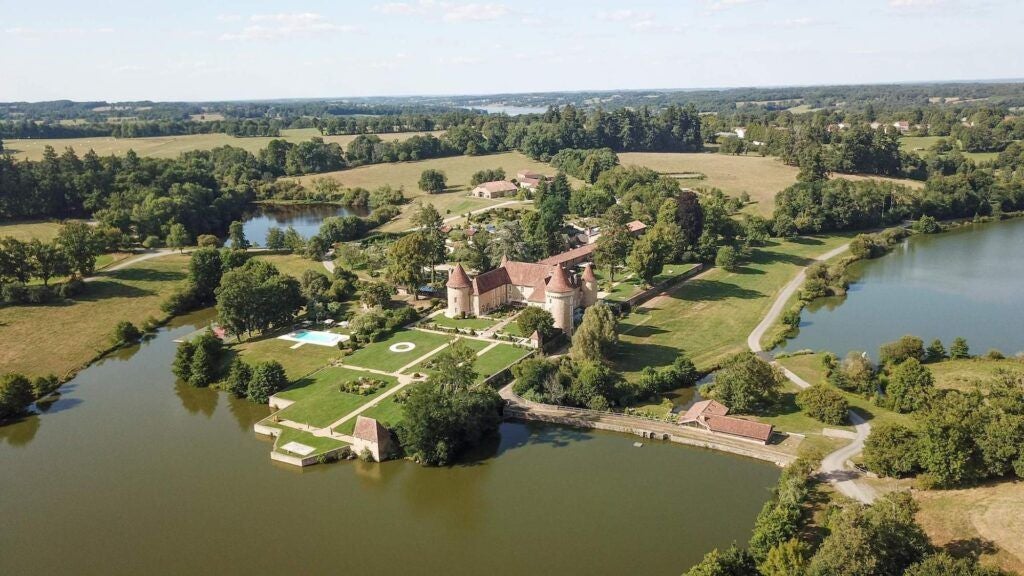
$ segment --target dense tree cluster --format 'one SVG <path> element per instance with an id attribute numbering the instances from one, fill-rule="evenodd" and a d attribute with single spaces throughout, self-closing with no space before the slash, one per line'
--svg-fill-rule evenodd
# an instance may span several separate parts
<path id="1" fill-rule="evenodd" d="M 273 328 L 289 325 L 305 303 L 298 280 L 290 276 L 281 274 L 272 264 L 258 259 L 252 259 L 241 266 L 225 272 L 215 293 L 219 321 L 231 334 L 252 336 L 253 332 L 262 332 Z"/>
<path id="2" fill-rule="evenodd" d="M 714 399 L 729 407 L 734 412 L 747 413 L 775 405 L 778 401 L 784 377 L 778 369 L 751 352 L 742 352 L 726 360 L 715 374 L 714 381 L 701 387 L 701 396 Z"/>

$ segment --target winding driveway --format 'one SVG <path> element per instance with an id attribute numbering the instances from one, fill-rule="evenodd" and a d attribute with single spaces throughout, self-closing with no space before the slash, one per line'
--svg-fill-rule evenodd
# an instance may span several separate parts
<path id="1" fill-rule="evenodd" d="M 847 465 L 848 460 L 863 450 L 864 443 L 871 431 L 870 425 L 856 411 L 850 410 L 847 415 L 855 430 L 855 437 L 851 443 L 825 456 L 822 461 L 820 469 L 821 477 L 831 483 L 843 494 L 858 501 L 870 504 L 876 497 L 875 491 L 869 486 L 856 482 L 861 475 L 860 471 Z M 787 378 L 800 388 L 807 388 L 812 385 L 778 363 L 763 350 L 761 342 L 765 333 L 777 321 L 788 301 L 804 282 L 807 268 L 805 267 L 783 289 L 773 303 L 767 314 L 748 337 L 747 342 L 749 349 L 767 360 L 780 369 Z M 848 249 L 848 243 L 815 258 L 816 261 L 824 261 L 839 255 Z"/>

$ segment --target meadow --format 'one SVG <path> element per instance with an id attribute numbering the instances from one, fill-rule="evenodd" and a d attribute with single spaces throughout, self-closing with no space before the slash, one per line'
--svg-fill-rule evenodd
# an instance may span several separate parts
<path id="1" fill-rule="evenodd" d="M 267 145 L 274 137 L 236 137 L 221 133 L 210 134 L 201 134 L 136 138 L 95 137 L 62 139 L 20 139 L 4 140 L 4 147 L 20 159 L 40 160 L 46 146 L 52 146 L 59 154 L 67 147 L 72 147 L 80 156 L 92 148 L 98 155 L 122 155 L 132 149 L 141 157 L 174 158 L 183 152 L 193 150 L 205 150 L 227 145 L 242 148 L 254 154 Z M 345 148 L 357 135 L 322 136 L 315 128 L 282 130 L 279 138 L 295 143 L 307 140 L 313 137 L 321 137 L 327 142 L 336 142 Z M 402 140 L 418 134 L 423 134 L 427 132 L 377 134 L 385 141 Z M 429 132 L 438 136 L 441 132 Z"/>
<path id="2" fill-rule="evenodd" d="M 101 352 L 109 348 L 114 327 L 122 319 L 140 325 L 149 318 L 164 318 L 159 304 L 185 280 L 188 261 L 188 255 L 169 255 L 144 261 L 117 271 L 99 274 L 97 280 L 88 283 L 83 293 L 75 297 L 73 303 L 57 303 L 49 305 L 7 307 L 0 310 L 0 341 L 5 343 L 0 349 L 0 365 L 6 371 L 23 373 L 29 376 L 49 375 L 67 376 L 87 365 Z"/>
<path id="3" fill-rule="evenodd" d="M 414 200 L 422 198 L 435 206 L 442 215 L 457 215 L 515 198 L 489 200 L 468 197 L 470 179 L 475 172 L 485 169 L 503 168 L 507 178 L 514 178 L 518 171 L 527 169 L 551 175 L 556 172 L 550 165 L 533 160 L 517 151 L 480 156 L 458 156 L 409 162 L 367 165 L 335 172 L 297 177 L 299 181 L 309 187 L 314 179 L 327 177 L 338 181 L 343 187 L 350 188 L 360 187 L 370 190 L 385 185 L 402 189 L 405 197 Z M 418 183 L 421 173 L 428 169 L 440 170 L 446 174 L 448 187 L 445 193 L 428 195 L 418 189 Z M 408 217 L 412 202 L 404 208 L 401 216 L 381 228 L 384 231 L 399 231 L 409 228 Z M 579 185 L 579 181 L 571 180 L 575 185 Z"/>
<path id="4" fill-rule="evenodd" d="M 700 370 L 710 369 L 732 354 L 746 349 L 746 338 L 767 312 L 779 291 L 795 276 L 800 268 L 811 263 L 812 258 L 848 242 L 847 236 L 830 236 L 798 238 L 792 241 L 772 242 L 765 247 L 755 248 L 749 260 L 732 272 L 719 268 L 713 268 L 681 284 L 669 292 L 651 299 L 636 309 L 619 324 L 620 350 L 615 363 L 631 379 L 635 379 L 644 366 L 663 366 L 672 362 L 680 350 L 685 350 Z"/>
<path id="5" fill-rule="evenodd" d="M 923 155 L 939 140 L 944 138 L 948 140 L 950 137 L 930 136 L 905 136 L 900 139 L 900 145 L 902 150 Z M 990 161 L 994 159 L 998 156 L 998 152 L 963 152 L 963 155 L 977 163 Z"/>
<path id="6" fill-rule="evenodd" d="M 13 237 L 21 241 L 26 242 L 33 239 L 38 239 L 45 242 L 50 242 L 55 238 L 62 224 L 56 221 L 38 221 L 34 222 L 22 222 L 6 224 L 0 224 L 0 238 L 5 237 Z"/>

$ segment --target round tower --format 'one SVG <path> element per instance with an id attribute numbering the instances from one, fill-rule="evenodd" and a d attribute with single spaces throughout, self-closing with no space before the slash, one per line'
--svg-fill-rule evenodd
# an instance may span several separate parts
<path id="1" fill-rule="evenodd" d="M 584 267 L 581 277 L 582 283 L 582 307 L 589 307 L 593 305 L 597 302 L 598 285 L 596 276 L 593 270 L 592 264 L 587 263 Z"/>
<path id="2" fill-rule="evenodd" d="M 462 266 L 461 263 L 456 263 L 454 267 L 450 270 L 449 278 L 446 284 L 447 291 L 448 305 L 445 315 L 450 318 L 457 317 L 470 314 L 472 309 L 471 302 L 471 289 L 472 283 Z"/>
<path id="3" fill-rule="evenodd" d="M 559 265 L 553 267 L 552 275 L 546 287 L 546 293 L 548 304 L 548 309 L 554 320 L 554 326 L 564 331 L 567 336 L 571 336 L 574 330 L 573 321 L 573 315 L 575 290 L 571 284 L 564 269 Z"/>

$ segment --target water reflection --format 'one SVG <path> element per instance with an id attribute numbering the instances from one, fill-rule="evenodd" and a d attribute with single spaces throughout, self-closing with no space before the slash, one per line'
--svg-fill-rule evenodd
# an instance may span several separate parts
<path id="1" fill-rule="evenodd" d="M 317 233 L 323 220 L 329 217 L 353 215 L 362 216 L 368 215 L 369 211 L 363 208 L 349 207 L 327 204 L 286 204 L 282 205 L 262 204 L 255 207 L 243 217 L 243 230 L 248 241 L 252 243 L 264 244 L 268 230 L 274 226 L 283 230 L 291 226 L 305 239 Z"/>
<path id="2" fill-rule="evenodd" d="M 181 401 L 181 405 L 191 414 L 202 414 L 209 418 L 214 414 L 219 401 L 220 393 L 218 391 L 209 389 L 192 387 L 182 380 L 178 379 L 174 386 L 175 393 Z"/>
<path id="3" fill-rule="evenodd" d="M 41 425 L 41 419 L 39 415 L 28 415 L 0 426 L 0 444 L 6 444 L 16 447 L 23 447 L 30 443 L 35 437 Z"/>

